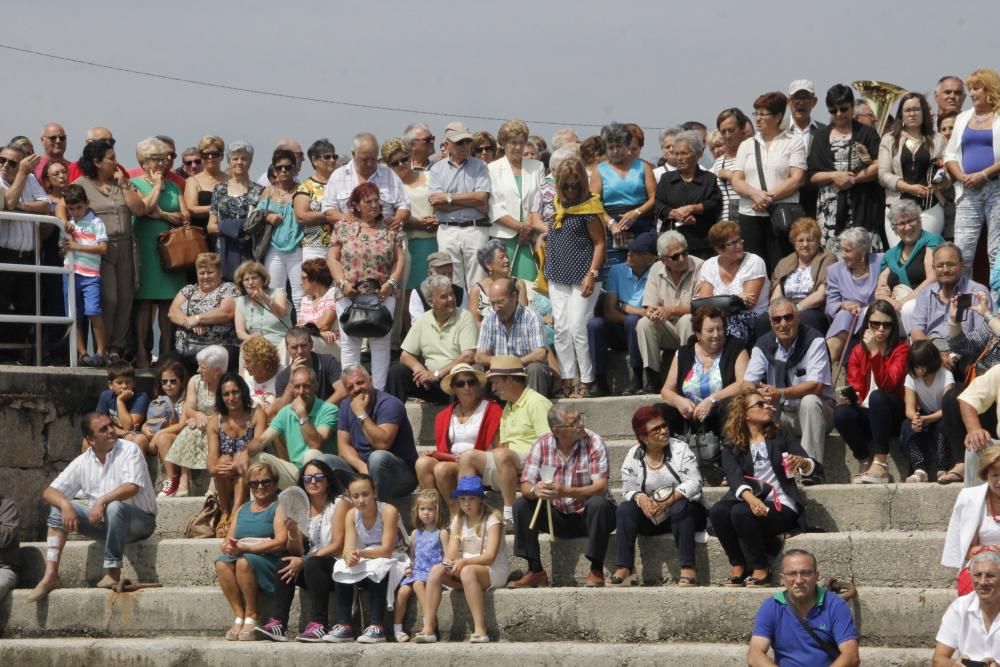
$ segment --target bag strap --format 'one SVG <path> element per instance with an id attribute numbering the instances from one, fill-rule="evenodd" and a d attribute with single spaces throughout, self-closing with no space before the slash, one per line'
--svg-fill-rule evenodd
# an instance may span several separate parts
<path id="1" fill-rule="evenodd" d="M 815 643 L 833 660 L 839 659 L 841 653 L 839 647 L 831 641 L 822 639 L 814 631 L 800 614 L 798 610 L 793 603 L 789 602 L 788 606 L 794 616 L 810 636 Z M 786 600 L 787 598 L 787 590 L 786 592 Z"/>
<path id="2" fill-rule="evenodd" d="M 762 191 L 767 192 L 767 187 L 764 175 L 760 145 L 755 136 L 753 139 L 754 143 L 757 169 Z"/>
<path id="3" fill-rule="evenodd" d="M 983 350 L 973 363 L 971 363 L 966 371 L 966 384 L 968 384 L 977 377 L 978 373 L 977 368 L 978 363 L 982 361 L 1000 342 L 1000 338 L 993 336 L 989 344 L 985 346 Z"/>

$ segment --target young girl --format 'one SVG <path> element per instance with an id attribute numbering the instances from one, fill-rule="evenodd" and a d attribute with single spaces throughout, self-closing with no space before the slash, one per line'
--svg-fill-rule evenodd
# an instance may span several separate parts
<path id="1" fill-rule="evenodd" d="M 394 632 L 396 641 L 402 643 L 409 641 L 409 635 L 401 629 L 406 612 L 409 599 L 415 591 L 419 608 L 424 609 L 425 586 L 432 567 L 443 562 L 450 532 L 445 528 L 445 518 L 441 498 L 436 490 L 426 489 L 419 493 L 414 504 L 411 520 L 414 526 L 420 526 L 411 533 L 410 544 L 410 557 L 413 564 L 402 583 L 397 594 L 394 623 Z"/>
<path id="2" fill-rule="evenodd" d="M 182 414 L 185 392 L 189 377 L 186 369 L 178 360 L 166 359 L 158 365 L 155 375 L 153 388 L 154 398 L 147 409 L 146 420 L 140 428 L 150 441 L 150 447 L 156 451 L 162 461 L 177 435 L 185 427 L 180 418 Z M 166 477 L 159 495 L 168 497 L 175 494 L 179 485 L 179 477 Z"/>
<path id="3" fill-rule="evenodd" d="M 964 479 L 962 473 L 950 468 L 952 464 L 951 452 L 941 425 L 942 413 L 941 407 L 943 395 L 955 383 L 951 372 L 943 368 L 939 350 L 928 340 L 914 341 L 910 348 L 907 363 L 907 375 L 904 382 L 905 394 L 905 417 L 900 430 L 900 443 L 904 451 L 908 452 L 911 466 L 911 474 L 905 481 L 911 483 L 929 481 L 926 470 L 931 444 L 935 447 L 937 478 L 938 482 L 946 484 Z"/>
<path id="4" fill-rule="evenodd" d="M 490 588 L 505 586 L 508 574 L 508 562 L 504 537 L 504 523 L 500 513 L 490 508 L 483 500 L 484 490 L 481 478 L 477 476 L 462 476 L 452 497 L 458 499 L 460 514 L 452 519 L 446 560 L 432 568 L 426 585 L 423 630 L 413 639 L 417 643 L 436 643 L 437 612 L 442 598 L 442 585 L 464 590 L 468 606 L 474 622 L 474 631 L 470 638 L 471 643 L 486 643 L 490 641 L 486 627 L 484 592 Z"/>
<path id="5" fill-rule="evenodd" d="M 355 585 L 369 590 L 370 624 L 356 640 L 360 643 L 379 643 L 385 641 L 384 620 L 386 609 L 392 609 L 395 591 L 409 565 L 409 559 L 395 550 L 404 534 L 401 530 L 398 511 L 391 505 L 377 500 L 373 482 L 368 475 L 358 475 L 348 484 L 348 494 L 354 506 L 345 516 L 344 547 L 343 558 L 336 562 L 333 573 L 336 595 L 338 624 L 324 637 L 324 641 L 338 643 L 354 641 L 351 619 Z"/>

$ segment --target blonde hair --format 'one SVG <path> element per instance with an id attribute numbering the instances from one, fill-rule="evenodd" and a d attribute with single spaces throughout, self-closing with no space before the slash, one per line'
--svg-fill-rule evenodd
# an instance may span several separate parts
<path id="1" fill-rule="evenodd" d="M 267 471 L 272 481 L 277 483 L 278 479 L 278 475 L 274 468 L 268 462 L 258 462 L 249 466 L 246 475 L 246 479 L 249 480 L 253 474 L 262 471 Z"/>
<path id="2" fill-rule="evenodd" d="M 528 127 L 524 121 L 517 119 L 511 119 L 506 121 L 500 126 L 497 136 L 497 141 L 501 147 L 517 137 L 521 137 L 526 142 L 530 133 Z"/>
<path id="3" fill-rule="evenodd" d="M 411 155 L 411 151 L 410 146 L 397 136 L 386 140 L 382 145 L 380 152 L 383 161 L 388 163 L 390 158 L 397 153 L 402 153 L 408 157 Z"/>
<path id="4" fill-rule="evenodd" d="M 989 68 L 980 68 L 973 71 L 968 77 L 966 81 L 966 87 L 970 89 L 974 87 L 983 89 L 989 102 L 995 112 L 1000 112 L 1000 74 L 995 69 Z"/>
<path id="5" fill-rule="evenodd" d="M 424 489 L 418 493 L 413 503 L 411 510 L 411 522 L 414 527 L 418 529 L 423 529 L 418 516 L 418 512 L 421 504 L 430 503 L 434 505 L 435 511 L 434 526 L 439 529 L 443 528 L 446 524 L 446 519 L 444 511 L 444 504 L 438 491 L 434 489 Z"/>
<path id="6" fill-rule="evenodd" d="M 218 254 L 210 252 L 205 252 L 197 255 L 195 262 L 196 270 L 204 268 L 212 268 L 217 271 L 221 271 L 221 258 Z"/>
<path id="7" fill-rule="evenodd" d="M 225 144 L 222 138 L 215 135 L 206 135 L 198 142 L 197 147 L 199 152 L 214 148 L 223 153 L 225 152 Z"/>
<path id="8" fill-rule="evenodd" d="M 171 152 L 170 146 L 165 142 L 155 137 L 149 137 L 138 142 L 136 149 L 136 154 L 137 162 L 141 165 L 150 159 L 154 155 L 166 155 Z"/>
<path id="9" fill-rule="evenodd" d="M 480 539 L 485 539 L 485 525 L 490 517 L 496 517 L 502 521 L 502 514 L 497 510 L 493 508 L 486 502 L 485 497 L 480 497 L 480 512 L 478 517 L 471 517 L 460 511 L 454 518 L 453 535 L 460 539 L 462 523 L 463 519 L 466 523 Z"/>
<path id="10" fill-rule="evenodd" d="M 978 470 L 977 475 L 981 480 L 986 481 L 988 474 L 990 468 L 1000 462 L 1000 447 L 989 447 L 982 453 Z"/>
<path id="11" fill-rule="evenodd" d="M 263 286 L 265 289 L 269 287 L 270 279 L 269 273 L 264 265 L 255 261 L 249 260 L 240 264 L 237 268 L 234 274 L 234 283 L 241 294 L 245 295 L 248 293 L 242 283 L 248 274 L 258 274 L 263 280 Z"/>
<path id="12" fill-rule="evenodd" d="M 245 341 L 241 346 L 241 350 L 245 363 L 254 363 L 258 362 L 262 364 L 267 372 L 271 373 L 272 377 L 278 370 L 280 366 L 280 359 L 277 347 L 262 336 L 253 336 Z"/>

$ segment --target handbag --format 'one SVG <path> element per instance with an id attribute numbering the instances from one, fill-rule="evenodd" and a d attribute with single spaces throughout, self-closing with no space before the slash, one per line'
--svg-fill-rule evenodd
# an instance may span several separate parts
<path id="1" fill-rule="evenodd" d="M 979 355 L 974 362 L 970 363 L 966 369 L 965 376 L 965 386 L 967 386 L 980 375 L 985 373 L 990 369 L 984 361 L 987 355 L 989 355 L 1000 342 L 1000 338 L 994 336 Z"/>
<path id="2" fill-rule="evenodd" d="M 657 502 L 661 502 L 669 498 L 677 488 L 683 481 L 679 474 L 675 471 L 665 456 L 664 461 L 669 473 L 677 480 L 677 485 L 668 485 L 662 486 L 654 490 L 650 497 Z M 689 502 L 687 498 L 681 498 L 670 505 L 667 510 L 656 515 L 649 520 L 655 525 L 659 525 L 665 521 L 668 516 L 673 516 L 684 510 L 687 506 Z"/>
<path id="3" fill-rule="evenodd" d="M 694 452 L 700 464 L 710 464 L 718 461 L 721 453 L 721 445 L 719 437 L 714 433 L 710 431 L 706 431 L 702 423 L 697 430 L 689 429 L 686 435 L 686 440 L 691 451 Z"/>
<path id="4" fill-rule="evenodd" d="M 267 200 L 264 201 L 263 208 L 256 208 L 250 212 L 243 224 L 238 237 L 240 243 L 246 254 L 258 262 L 262 261 L 270 247 L 274 227 L 266 222 L 266 217 L 269 212 L 266 207 Z"/>
<path id="5" fill-rule="evenodd" d="M 216 530 L 221 514 L 217 496 L 213 494 L 208 494 L 201 509 L 187 520 L 183 536 L 188 539 L 216 538 Z"/>
<path id="6" fill-rule="evenodd" d="M 792 225 L 797 220 L 805 215 L 804 210 L 798 203 L 777 203 L 770 207 L 769 212 L 772 232 L 781 239 L 787 238 Z M 758 142 L 754 140 L 757 168 L 762 190 L 766 192 L 767 188 L 762 162 L 760 146 Z"/>
<path id="7" fill-rule="evenodd" d="M 377 294 L 361 294 L 355 298 L 340 318 L 341 331 L 346 335 L 357 338 L 380 338 L 388 334 L 391 329 L 393 321 L 392 314 L 380 301 Z"/>
<path id="8" fill-rule="evenodd" d="M 694 313 L 700 308 L 705 307 L 715 307 L 720 309 L 727 318 L 732 313 L 746 310 L 747 306 L 741 297 L 736 295 L 714 295 L 716 296 L 697 298 L 692 300 L 691 305 L 691 312 Z"/>
<path id="9" fill-rule="evenodd" d="M 157 243 L 160 257 L 161 267 L 166 271 L 186 270 L 194 266 L 198 254 L 209 252 L 205 230 L 194 226 L 187 225 L 170 229 L 159 234 Z"/>

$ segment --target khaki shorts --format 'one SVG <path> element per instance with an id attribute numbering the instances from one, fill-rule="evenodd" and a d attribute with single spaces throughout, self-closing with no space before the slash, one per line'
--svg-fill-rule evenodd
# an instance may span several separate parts
<path id="1" fill-rule="evenodd" d="M 483 475 L 483 484 L 495 490 L 500 490 L 498 470 L 496 466 L 492 451 L 486 451 L 487 459 Z M 524 466 L 527 455 L 518 454 L 518 472 L 522 471 Z"/>

